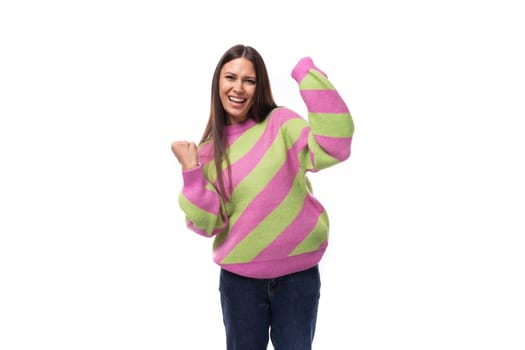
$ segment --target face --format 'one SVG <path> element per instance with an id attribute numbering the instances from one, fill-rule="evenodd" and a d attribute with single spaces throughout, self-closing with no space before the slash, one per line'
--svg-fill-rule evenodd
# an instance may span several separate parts
<path id="1" fill-rule="evenodd" d="M 256 75 L 253 65 L 250 60 L 242 57 L 228 62 L 222 68 L 220 73 L 219 88 L 219 93 L 222 104 L 228 119 L 228 124 L 236 124 L 245 121 L 248 117 L 248 113 L 253 103 L 256 86 Z"/>

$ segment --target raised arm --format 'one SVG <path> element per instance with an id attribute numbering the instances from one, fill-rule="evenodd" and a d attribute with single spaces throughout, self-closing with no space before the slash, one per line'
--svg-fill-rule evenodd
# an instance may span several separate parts
<path id="1" fill-rule="evenodd" d="M 301 96 L 307 107 L 310 132 L 308 136 L 308 146 L 312 162 L 313 170 L 319 170 L 336 164 L 345 160 L 350 156 L 352 139 L 354 128 L 353 119 L 345 102 L 331 83 L 324 72 L 317 68 L 310 57 L 303 57 L 296 65 L 292 71 L 292 76 L 299 85 Z"/>

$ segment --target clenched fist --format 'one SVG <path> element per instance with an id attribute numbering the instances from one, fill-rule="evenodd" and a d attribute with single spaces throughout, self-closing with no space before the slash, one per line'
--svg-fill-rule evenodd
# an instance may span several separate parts
<path id="1" fill-rule="evenodd" d="M 172 151 L 181 165 L 183 170 L 188 170 L 197 167 L 199 163 L 198 158 L 197 146 L 194 142 L 184 141 L 176 141 L 171 144 Z"/>

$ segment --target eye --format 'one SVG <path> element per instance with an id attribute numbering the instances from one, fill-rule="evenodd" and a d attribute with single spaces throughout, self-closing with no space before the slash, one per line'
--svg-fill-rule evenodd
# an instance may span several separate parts
<path id="1" fill-rule="evenodd" d="M 255 79 L 246 79 L 245 81 L 250 84 L 253 85 L 257 84 L 256 83 Z"/>
<path id="2" fill-rule="evenodd" d="M 229 75 L 225 75 L 225 79 L 228 80 L 235 80 L 235 76 L 231 75 L 227 74 Z"/>

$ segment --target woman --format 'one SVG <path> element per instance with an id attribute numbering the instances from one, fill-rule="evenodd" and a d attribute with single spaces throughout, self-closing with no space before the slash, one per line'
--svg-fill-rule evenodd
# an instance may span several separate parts
<path id="1" fill-rule="evenodd" d="M 266 67 L 261 55 L 251 46 L 235 45 L 226 51 L 217 64 L 212 80 L 210 117 L 198 146 L 191 141 L 174 141 L 171 147 L 182 168 L 183 186 L 178 203 L 185 214 L 187 226 L 197 233 L 207 237 L 214 237 L 213 260 L 221 267 L 219 289 L 228 350 L 266 349 L 270 338 L 275 349 L 311 349 L 314 336 L 321 285 L 318 266 L 328 244 L 328 218 L 325 209 L 313 195 L 306 173 L 318 171 L 346 160 L 349 156 L 354 128 L 352 118 L 345 103 L 321 70 L 317 68 L 309 57 L 302 58 L 292 71 L 308 111 L 308 121 L 288 108 L 277 105 L 274 100 Z"/>

